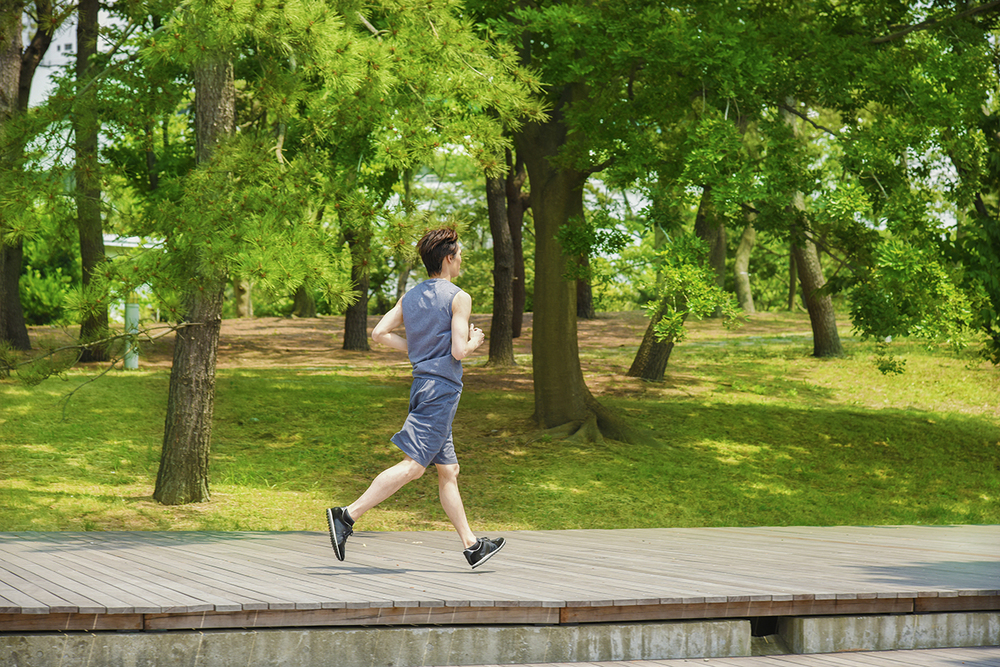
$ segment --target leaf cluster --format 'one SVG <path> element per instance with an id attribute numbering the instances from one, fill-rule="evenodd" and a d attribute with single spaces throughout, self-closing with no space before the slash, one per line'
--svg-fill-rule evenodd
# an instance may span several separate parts
<path id="1" fill-rule="evenodd" d="M 875 338 L 889 342 L 894 338 L 915 337 L 930 343 L 945 342 L 959 349 L 963 347 L 969 334 L 973 318 L 972 305 L 967 294 L 960 289 L 961 277 L 955 275 L 929 249 L 918 249 L 898 240 L 886 240 L 877 249 L 875 265 L 871 267 L 863 280 L 859 280 L 850 291 L 851 311 L 855 329 L 863 340 Z"/>
<path id="2" fill-rule="evenodd" d="M 715 275 L 707 261 L 708 249 L 705 242 L 692 234 L 680 234 L 671 238 L 664 249 L 659 254 L 655 266 L 657 270 L 656 299 L 644 306 L 654 322 L 654 332 L 659 341 L 682 342 L 686 336 L 685 321 L 690 317 L 700 319 L 720 313 L 727 327 L 740 325 L 743 317 L 736 304 L 733 295 L 725 291 L 717 285 Z"/>

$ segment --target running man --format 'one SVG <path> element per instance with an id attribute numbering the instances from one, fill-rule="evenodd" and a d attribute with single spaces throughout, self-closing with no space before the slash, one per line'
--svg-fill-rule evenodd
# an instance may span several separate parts
<path id="1" fill-rule="evenodd" d="M 379 474 L 364 493 L 350 505 L 327 509 L 327 518 L 332 545 L 338 559 L 344 561 L 346 540 L 352 534 L 355 521 L 408 483 L 422 476 L 432 462 L 438 471 L 440 503 L 465 547 L 463 554 L 473 569 L 481 565 L 504 547 L 504 538 L 477 538 L 469 526 L 458 486 L 459 467 L 453 444 L 452 425 L 462 391 L 462 360 L 484 343 L 484 332 L 469 322 L 472 310 L 472 297 L 451 282 L 460 274 L 462 257 L 457 233 L 451 229 L 437 229 L 426 233 L 416 245 L 430 277 L 406 293 L 372 330 L 373 341 L 408 353 L 413 372 L 408 415 L 401 430 L 390 439 L 404 454 L 403 460 Z M 394 332 L 402 326 L 405 331 L 405 338 Z"/>

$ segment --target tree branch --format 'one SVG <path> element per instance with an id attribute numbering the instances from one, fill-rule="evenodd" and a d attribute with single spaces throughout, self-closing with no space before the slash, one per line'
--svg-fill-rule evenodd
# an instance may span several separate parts
<path id="1" fill-rule="evenodd" d="M 600 163 L 594 165 L 585 171 L 588 176 L 603 171 L 616 162 L 615 158 L 610 158 Z"/>
<path id="2" fill-rule="evenodd" d="M 1000 7 L 1000 0 L 992 0 L 989 2 L 975 6 L 953 15 L 935 19 L 929 19 L 920 23 L 904 27 L 896 32 L 871 39 L 868 43 L 875 44 L 881 44 L 899 39 L 915 31 L 932 29 L 944 23 L 991 11 Z"/>
<path id="3" fill-rule="evenodd" d="M 814 127 L 814 128 L 827 133 L 839 140 L 843 139 L 838 133 L 831 129 L 816 123 L 805 114 L 787 105 L 779 104 L 778 108 L 794 115 L 804 120 Z"/>
<path id="4" fill-rule="evenodd" d="M 375 28 L 366 18 L 361 12 L 356 12 L 357 16 L 365 27 L 381 42 L 381 35 L 386 33 L 389 31 L 380 31 Z"/>

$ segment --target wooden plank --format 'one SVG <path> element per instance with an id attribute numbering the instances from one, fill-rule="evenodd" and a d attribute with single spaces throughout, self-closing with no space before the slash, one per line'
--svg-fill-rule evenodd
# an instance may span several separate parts
<path id="1" fill-rule="evenodd" d="M 177 536 L 173 544 L 159 546 L 159 556 L 149 555 L 145 557 L 154 561 L 159 558 L 173 563 L 175 568 L 173 576 L 183 578 L 188 577 L 202 583 L 211 581 L 213 595 L 218 595 L 224 608 L 231 608 L 238 602 L 243 609 L 260 609 L 273 608 L 294 609 L 297 604 L 309 604 L 313 598 L 300 594 L 280 576 L 280 572 L 261 572 L 234 561 L 230 557 L 212 553 L 203 553 L 183 547 L 183 536 Z"/>
<path id="2" fill-rule="evenodd" d="M 451 571 L 427 572 L 420 578 L 421 584 L 435 582 L 449 582 L 420 590 L 431 595 L 416 595 L 409 599 L 398 597 L 404 589 L 393 581 L 386 581 L 386 576 L 374 577 L 363 575 L 348 576 L 348 580 L 360 596 L 370 599 L 377 590 L 385 593 L 392 606 L 428 606 L 432 605 L 455 606 L 464 606 L 465 600 L 457 595 L 464 592 L 466 598 L 475 590 L 492 593 L 491 598 L 481 597 L 471 601 L 480 606 L 487 604 L 495 606 L 547 606 L 548 601 L 519 595 L 512 595 L 509 588 L 505 587 L 503 597 L 496 596 L 497 588 L 492 585 L 470 585 L 466 582 L 473 581 L 485 571 L 470 572 L 464 568 L 458 572 Z M 316 580 L 311 577 L 303 580 L 303 586 L 312 592 L 316 590 Z M 357 533 L 356 537 L 369 539 L 378 538 L 380 534 Z M 339 569 L 350 571 L 351 565 L 332 565 L 335 571 Z M 419 533 L 411 535 L 425 535 Z"/>
<path id="3" fill-rule="evenodd" d="M 831 593 L 831 597 L 848 597 L 856 595 L 864 595 L 866 592 L 859 593 L 849 592 L 851 593 L 840 592 L 838 593 Z M 724 562 L 720 563 L 720 567 L 724 565 L 727 570 L 732 570 L 732 557 L 727 557 Z M 883 595 L 886 595 L 894 593 L 897 595 L 904 594 L 914 595 L 914 591 L 892 591 L 888 592 L 882 591 Z M 851 557 L 850 562 L 851 566 L 856 565 L 856 558 Z M 523 542 L 524 534 L 518 533 L 518 540 Z M 628 572 L 629 576 L 635 576 L 634 568 Z M 579 531 L 587 534 L 600 531 Z M 594 540 L 593 536 L 585 538 L 591 542 L 595 541 Z M 553 563 L 549 562 L 547 567 L 551 571 Z M 787 579 L 787 574 L 782 571 L 782 577 Z M 628 531 L 615 531 L 616 536 L 619 532 L 628 533 Z M 815 549 L 815 545 L 809 545 L 809 549 Z M 773 560 L 773 554 L 769 554 L 769 560 Z M 578 572 L 574 572 L 574 577 L 577 578 Z M 586 554 L 578 554 L 585 558 Z M 619 602 L 619 600 L 613 600 L 613 602 Z M 694 562 L 695 566 L 700 563 Z M 633 554 L 628 557 L 632 558 L 634 554 Z M 512 550 L 508 547 L 508 552 Z M 623 551 L 628 551 L 628 549 L 623 549 Z M 576 550 L 573 555 L 577 555 Z M 542 554 L 543 556 L 547 556 L 547 554 Z M 829 580 L 826 576 L 825 580 Z M 619 582 L 615 581 L 616 585 Z M 703 579 L 705 577 L 699 577 Z M 757 577 L 758 580 L 761 577 Z"/>
<path id="4" fill-rule="evenodd" d="M 20 614 L 21 606 L 0 595 L 0 613 L 5 613 Z"/>
<path id="5" fill-rule="evenodd" d="M 124 572 L 143 581 L 155 581 L 157 585 L 155 590 L 166 597 L 173 609 L 179 612 L 216 611 L 234 611 L 242 609 L 241 605 L 233 600 L 233 596 L 199 584 L 203 580 L 198 572 L 189 570 L 178 564 L 176 559 L 153 555 L 144 550 L 130 549 L 108 553 L 97 549 L 89 553 L 93 559 L 118 572 Z M 261 602 L 262 608 L 267 602 Z"/>
<path id="6" fill-rule="evenodd" d="M 229 613 L 175 614 L 151 614 L 146 616 L 144 630 L 208 629 L 259 628 L 325 626 L 431 625 L 473 625 L 486 624 L 551 625 L 558 622 L 558 610 L 539 607 L 495 607 L 475 608 L 467 607 L 409 608 L 390 607 L 375 609 L 266 610 Z"/>
<path id="7" fill-rule="evenodd" d="M 262 587 L 257 579 L 234 575 L 232 571 L 218 555 L 210 554 L 200 559 L 192 559 L 186 554 L 174 548 L 180 538 L 176 538 L 168 544 L 163 544 L 156 548 L 140 545 L 129 553 L 130 558 L 151 573 L 156 573 L 162 577 L 189 583 L 192 590 L 201 591 L 205 600 L 214 603 L 214 611 L 230 611 L 267 609 L 270 601 L 275 599 L 273 594 L 276 587 L 280 587 L 280 576 L 271 579 L 279 584 L 267 584 Z M 279 601 L 286 599 L 278 596 Z"/>
<path id="8" fill-rule="evenodd" d="M 0 595 L 5 601 L 4 608 L 10 608 L 17 613 L 28 614 L 36 614 L 47 613 L 48 609 L 47 605 L 39 601 L 35 598 L 22 592 L 6 581 L 0 582 Z"/>
<path id="9" fill-rule="evenodd" d="M 947 649 L 949 657 L 963 661 L 967 664 L 974 665 L 977 667 L 1000 667 L 1000 647 L 968 647 L 970 648 L 951 649 Z"/>
<path id="10" fill-rule="evenodd" d="M 323 589 L 314 577 L 308 577 L 300 571 L 275 566 L 273 556 L 269 558 L 253 553 L 259 546 L 251 544 L 241 547 L 239 560 L 232 556 L 223 562 L 217 553 L 196 549 L 191 545 L 180 545 L 171 550 L 192 564 L 220 577 L 220 581 L 235 579 L 240 581 L 263 597 L 274 601 L 268 604 L 269 609 L 293 609 L 317 602 L 317 591 Z M 338 586 L 343 595 L 339 598 L 348 605 L 371 606 L 392 606 L 391 598 L 378 594 L 387 588 L 398 590 L 397 586 L 385 583 L 383 579 L 375 578 L 366 586 L 364 577 L 354 577 L 349 585 Z M 279 582 L 273 585 L 264 581 Z M 320 608 L 323 601 L 318 600 Z"/>
<path id="11" fill-rule="evenodd" d="M 11 586 L 26 595 L 39 601 L 45 608 L 44 613 L 58 612 L 69 613 L 74 613 L 78 611 L 78 607 L 70 603 L 59 595 L 51 592 L 38 584 L 38 580 L 29 573 L 25 573 L 19 568 L 2 563 L 0 563 L 0 570 L 4 573 L 2 577 L 4 584 Z M 23 610 L 21 613 L 32 613 Z"/>
<path id="12" fill-rule="evenodd" d="M 141 614 L 90 614 L 68 613 L 52 613 L 48 614 L 0 614 L 0 632 L 99 631 L 141 631 L 143 627 L 143 618 Z"/>
<path id="13" fill-rule="evenodd" d="M 986 596 L 968 596 L 921 598 L 915 599 L 915 611 L 920 613 L 933 612 L 974 611 L 993 611 L 1000 610 L 1000 595 L 988 595 Z"/>
<path id="14" fill-rule="evenodd" d="M 683 570 L 674 573 L 654 558 L 658 552 L 657 544 L 645 545 L 637 550 L 629 540 L 620 540 L 609 531 L 600 538 L 614 544 L 614 553 L 623 555 L 601 556 L 601 562 L 585 571 L 575 567 L 566 579 L 554 579 L 562 585 L 577 592 L 572 597 L 567 594 L 567 606 L 573 606 L 590 604 L 603 606 L 609 604 L 643 604 L 662 597 L 667 585 L 675 597 L 704 597 L 706 592 L 731 592 L 732 588 L 706 582 L 705 577 L 696 582 Z M 554 548 L 545 546 L 534 550 L 532 557 L 518 560 L 518 570 L 521 577 L 526 570 L 534 570 L 539 577 L 553 581 L 553 565 L 566 556 L 559 556 L 569 551 L 575 560 L 584 561 L 596 550 L 589 546 L 596 538 L 583 535 L 575 542 L 571 539 L 569 545 L 562 539 Z M 677 582 L 697 584 L 679 590 Z M 567 579 L 572 582 L 572 587 L 567 585 Z M 519 533 L 518 541 L 525 537 Z"/>
<path id="15" fill-rule="evenodd" d="M 102 576 L 93 574 L 95 571 L 113 573 L 113 579 L 103 579 L 110 582 L 118 589 L 134 595 L 148 606 L 137 606 L 135 611 L 142 613 L 172 611 L 199 611 L 212 609 L 213 605 L 203 600 L 202 596 L 194 596 L 176 590 L 178 583 L 164 585 L 163 580 L 159 578 L 152 578 L 144 571 L 126 558 L 97 549 L 88 552 L 85 558 L 76 554 L 66 553 L 60 554 L 60 559 L 72 563 L 75 570 L 82 573 L 87 572 L 96 579 Z"/>
<path id="16" fill-rule="evenodd" d="M 100 552 L 92 549 L 86 557 L 74 550 L 62 549 L 49 555 L 47 564 L 53 569 L 69 573 L 88 579 L 93 587 L 106 595 L 123 603 L 120 608 L 108 607 L 108 613 L 140 613 L 166 611 L 177 606 L 164 599 L 156 586 L 130 576 L 126 573 L 101 566 L 93 560 Z"/>
<path id="17" fill-rule="evenodd" d="M 50 606 L 49 613 L 98 613 L 106 611 L 105 605 L 97 602 L 94 598 L 99 597 L 99 593 L 88 596 L 91 591 L 86 585 L 65 576 L 33 560 L 22 559 L 16 562 L 12 557 L 0 554 L 0 569 L 18 577 L 32 581 L 63 601 L 63 603 Z"/>
<path id="18" fill-rule="evenodd" d="M 76 591 L 81 597 L 69 596 L 67 602 L 76 606 L 79 613 L 135 613 L 135 608 L 121 596 L 117 596 L 86 573 L 78 573 L 75 569 L 65 568 L 51 558 L 51 552 L 35 552 L 16 561 L 16 555 L 8 552 L 1 556 L 0 564 L 5 568 L 18 568 L 34 577 L 41 587 L 51 586 L 53 590 L 66 591 Z M 69 539 L 60 544 L 72 543 L 72 537 Z M 50 538 L 35 538 L 48 542 Z"/>
<path id="19" fill-rule="evenodd" d="M 687 562 L 681 564 L 682 574 L 666 570 L 662 564 L 651 560 L 651 567 L 643 569 L 637 568 L 634 564 L 626 565 L 627 561 L 609 569 L 609 571 L 626 573 L 630 578 L 638 575 L 655 580 L 669 580 L 676 585 L 676 581 L 686 581 L 701 588 L 702 593 L 713 590 L 733 592 L 741 590 L 756 592 L 746 587 L 746 582 L 754 580 L 734 570 L 732 556 L 727 556 L 713 564 L 711 555 L 706 558 L 704 554 L 699 553 L 691 556 L 690 568 Z M 782 586 L 781 593 L 791 595 L 796 589 L 792 587 Z M 711 568 L 725 573 L 719 577 L 713 570 L 711 578 L 705 574 Z M 763 576 L 758 574 L 753 578 L 760 580 Z M 682 595 L 689 595 L 691 591 L 684 591 Z M 783 583 L 788 578 L 782 578 Z M 711 586 L 706 586 L 707 581 Z M 628 549 L 622 549 L 627 553 Z"/>
<path id="20" fill-rule="evenodd" d="M 809 600 L 746 602 L 734 603 L 730 602 L 693 604 L 689 603 L 649 605 L 589 607 L 566 607 L 560 611 L 560 623 L 588 623 L 633 622 L 657 620 L 668 620 L 754 617 L 763 616 L 795 616 L 846 614 L 889 614 L 912 613 L 913 607 L 911 599 L 886 599 L 858 600 Z"/>

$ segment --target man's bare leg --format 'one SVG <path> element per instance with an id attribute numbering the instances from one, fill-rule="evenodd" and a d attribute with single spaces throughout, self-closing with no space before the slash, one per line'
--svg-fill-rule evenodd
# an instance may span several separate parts
<path id="1" fill-rule="evenodd" d="M 441 504 L 463 543 L 465 548 L 469 548 L 476 544 L 477 538 L 470 528 L 464 508 L 458 485 L 458 476 L 460 468 L 458 464 L 436 464 L 439 480 L 439 495 Z"/>
<path id="2" fill-rule="evenodd" d="M 363 514 L 388 498 L 410 481 L 417 479 L 423 475 L 425 468 L 407 455 L 401 462 L 385 470 L 374 479 L 367 490 L 353 503 L 346 508 L 351 519 L 355 521 L 360 518 Z"/>

